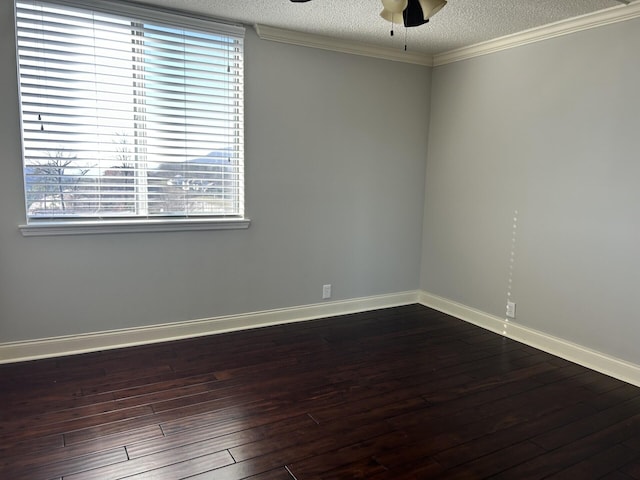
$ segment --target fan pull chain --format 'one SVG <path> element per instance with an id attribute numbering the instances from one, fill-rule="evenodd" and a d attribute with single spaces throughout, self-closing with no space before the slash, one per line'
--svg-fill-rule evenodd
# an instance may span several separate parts
<path id="1" fill-rule="evenodd" d="M 405 35 L 404 50 L 406 53 L 407 49 L 407 44 L 408 32 L 408 28 L 405 24 Z"/>
<path id="2" fill-rule="evenodd" d="M 392 37 L 394 36 L 395 18 L 395 13 L 392 13 L 391 20 L 391 27 L 390 36 Z"/>

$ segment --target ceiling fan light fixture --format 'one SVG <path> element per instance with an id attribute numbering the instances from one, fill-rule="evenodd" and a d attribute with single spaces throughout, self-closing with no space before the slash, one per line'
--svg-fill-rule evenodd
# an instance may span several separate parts
<path id="1" fill-rule="evenodd" d="M 394 23 L 400 24 L 403 23 L 403 13 L 401 12 L 395 13 L 390 11 L 384 8 L 380 14 L 381 17 L 389 22 Z"/>
<path id="2" fill-rule="evenodd" d="M 447 0 L 419 0 L 419 3 L 422 8 L 423 16 L 426 21 L 437 13 L 447 4 Z"/>
<path id="3" fill-rule="evenodd" d="M 381 0 L 384 8 L 383 12 L 387 11 L 394 14 L 400 14 L 404 11 L 408 4 L 408 0 Z"/>

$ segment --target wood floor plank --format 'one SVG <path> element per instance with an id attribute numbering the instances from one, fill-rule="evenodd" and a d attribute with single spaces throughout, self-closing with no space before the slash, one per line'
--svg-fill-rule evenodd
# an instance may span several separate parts
<path id="1" fill-rule="evenodd" d="M 34 465 L 27 467 L 16 465 L 0 470 L 0 478 L 5 478 L 15 480 L 46 480 L 54 476 L 62 476 L 66 479 L 68 475 L 79 472 L 83 472 L 102 467 L 117 464 L 121 464 L 127 461 L 126 450 L 122 447 L 116 448 L 86 455 L 57 461 L 43 465 Z"/>
<path id="2" fill-rule="evenodd" d="M 434 460 L 428 457 L 423 457 L 411 463 L 405 463 L 394 468 L 386 470 L 387 471 L 369 477 L 369 480 L 418 480 L 436 478 L 443 473 L 444 469 Z"/>
<path id="3" fill-rule="evenodd" d="M 311 428 L 316 425 L 312 419 L 305 415 L 289 418 L 271 423 L 265 423 L 261 418 L 261 425 L 254 426 L 250 423 L 226 429 L 213 429 L 208 426 L 193 429 L 170 436 L 166 436 L 148 441 L 127 445 L 127 450 L 130 458 L 137 458 L 202 441 L 218 439 L 221 449 L 228 449 L 252 442 L 258 441 L 268 437 L 274 437 L 280 435 L 288 435 L 293 432 Z"/>
<path id="4" fill-rule="evenodd" d="M 188 466 L 187 470 L 193 475 L 234 463 L 233 459 L 226 450 L 219 450 L 214 440 L 213 442 L 202 442 L 182 447 L 177 447 L 165 453 L 151 455 L 129 460 L 123 463 L 117 463 L 71 475 L 64 475 L 65 480 L 116 479 L 132 476 L 146 477 L 157 473 L 168 478 L 174 478 L 170 472 L 174 472 L 182 466 Z"/>
<path id="5" fill-rule="evenodd" d="M 585 406 L 571 406 L 559 411 L 537 407 L 533 405 L 526 409 L 502 408 L 501 404 L 495 404 L 495 411 L 489 415 L 477 415 L 473 408 L 450 416 L 434 416 L 415 423 L 402 421 L 398 425 L 402 425 L 414 437 L 411 445 L 402 449 L 383 452 L 376 457 L 379 462 L 393 471 L 403 464 L 415 462 L 422 458 L 432 457 L 443 467 L 451 469 L 461 464 L 504 449 L 540 431 L 562 422 L 592 414 L 594 410 Z"/>
<path id="6" fill-rule="evenodd" d="M 160 478 L 173 479 L 186 479 L 205 472 L 209 472 L 234 463 L 233 459 L 226 450 L 193 458 L 177 463 L 131 476 L 127 475 L 126 478 L 130 480 L 156 480 Z M 111 479 L 117 477 L 107 477 Z"/>
<path id="7" fill-rule="evenodd" d="M 247 478 L 247 480 L 295 480 L 290 474 L 286 467 L 284 468 L 279 468 L 260 474 L 253 476 Z"/>
<path id="8" fill-rule="evenodd" d="M 34 453 L 42 451 L 49 451 L 64 447 L 64 436 L 61 434 L 54 434 L 45 436 L 30 438 L 26 440 L 13 442 L 9 442 L 2 448 L 0 448 L 0 459 L 3 465 L 10 460 L 12 457 L 33 455 Z"/>
<path id="9" fill-rule="evenodd" d="M 630 448 L 634 448 L 635 450 L 640 452 L 640 431 L 639 434 L 635 435 L 628 439 L 623 443 Z"/>
<path id="10" fill-rule="evenodd" d="M 110 449 L 131 444 L 151 439 L 164 438 L 160 427 L 156 425 L 128 432 L 126 434 L 114 435 L 102 438 L 98 441 L 92 441 L 68 446 L 60 445 L 59 448 L 49 448 L 30 451 L 31 455 L 25 455 L 24 449 L 16 452 L 9 450 L 4 453 L 2 466 L 10 465 L 26 470 L 33 468 L 41 464 L 47 464 L 69 460 Z"/>
<path id="11" fill-rule="evenodd" d="M 588 436 L 546 453 L 512 468 L 496 476 L 497 479 L 537 477 L 548 476 L 563 470 L 570 466 L 585 460 L 607 449 L 611 446 L 623 442 L 635 434 L 640 426 L 640 414 L 627 420 L 614 424 Z"/>
<path id="12" fill-rule="evenodd" d="M 408 444 L 411 439 L 402 431 L 393 431 L 366 440 L 302 460 L 289 465 L 290 470 L 296 478 L 317 480 L 327 478 L 338 478 L 335 473 L 341 473 L 344 478 L 358 478 L 365 464 L 368 468 L 364 471 L 370 473 L 379 473 L 387 469 L 373 458 L 377 452 Z M 330 470 L 334 473 L 329 474 Z"/>
<path id="13" fill-rule="evenodd" d="M 633 461 L 620 468 L 621 473 L 628 476 L 628 477 L 633 479 L 640 480 L 640 461 Z"/>
<path id="14" fill-rule="evenodd" d="M 229 450 L 237 463 L 215 471 L 215 477 L 208 477 L 223 480 L 238 480 L 265 472 L 281 466 L 285 466 L 304 459 L 325 453 L 388 433 L 392 431 L 388 425 L 382 424 L 368 424 L 361 427 L 346 429 L 342 431 L 340 436 L 330 435 L 321 435 L 314 437 L 303 433 L 292 443 L 284 438 L 272 439 L 259 445 L 247 445 Z M 207 478 L 206 476 L 193 478 Z"/>
<path id="15" fill-rule="evenodd" d="M 55 394 L 37 394 L 32 391 L 29 396 L 24 396 L 11 402 L 0 402 L 6 409 L 0 413 L 0 422 L 11 421 L 18 417 L 27 421 L 35 416 L 40 415 L 44 412 L 52 414 L 62 410 L 69 410 L 85 406 L 104 403 L 108 403 L 114 400 L 114 396 L 108 392 L 88 398 L 74 392 L 67 391 L 63 393 Z M 9 417 L 6 412 L 11 412 L 13 416 Z"/>
<path id="16" fill-rule="evenodd" d="M 526 441 L 508 447 L 500 451 L 484 456 L 455 468 L 448 470 L 441 474 L 442 478 L 453 480 L 458 480 L 474 478 L 476 479 L 487 478 L 508 468 L 533 458 L 539 458 L 545 451 L 538 446 L 530 442 Z M 510 478 L 536 478 L 538 477 L 512 477 Z"/>
<path id="17" fill-rule="evenodd" d="M 583 419 L 564 425 L 535 437 L 532 441 L 549 451 L 570 443 L 587 436 L 608 426 L 625 420 L 636 415 L 640 412 L 640 398 L 634 398 L 626 402 Z"/>
<path id="18" fill-rule="evenodd" d="M 87 428 L 87 426 L 98 426 L 123 420 L 128 419 L 147 416 L 153 414 L 152 408 L 146 406 L 142 406 L 129 409 L 117 410 L 104 413 L 98 413 L 81 418 L 66 419 L 58 422 L 30 425 L 29 428 L 17 428 L 11 423 L 11 430 L 0 427 L 0 435 L 2 435 L 0 442 L 0 447 L 4 447 L 12 444 L 18 441 L 34 437 L 52 435 L 81 428 Z"/>
<path id="19" fill-rule="evenodd" d="M 395 430 L 386 422 L 370 422 L 360 418 L 348 418 L 340 423 L 316 425 L 284 435 L 278 435 L 230 449 L 232 455 L 237 462 L 241 462 L 271 455 L 283 460 L 283 465 L 295 460 L 299 460 L 313 454 L 327 452 L 339 447 L 354 444 L 360 441 L 386 434 Z"/>
<path id="20" fill-rule="evenodd" d="M 101 438 L 116 435 L 125 435 L 129 432 L 145 428 L 159 425 L 162 419 L 152 413 L 146 415 L 135 417 L 122 419 L 106 423 L 96 424 L 64 433 L 65 445 L 72 445 L 92 441 L 99 442 Z"/>
<path id="21" fill-rule="evenodd" d="M 625 474 L 618 470 L 617 470 L 601 477 L 600 476 L 601 480 L 629 480 L 633 477 L 631 477 Z"/>
<path id="22" fill-rule="evenodd" d="M 329 470 L 323 471 L 318 478 L 325 480 L 363 479 L 368 479 L 377 475 L 388 471 L 387 468 L 381 465 L 372 457 L 368 457 L 360 460 L 354 461 L 340 465 Z M 306 475 L 299 477 L 304 479 L 314 478 L 313 476 Z"/>
<path id="23" fill-rule="evenodd" d="M 88 384 L 81 386 L 81 395 L 84 397 L 92 397 L 107 394 L 112 394 L 114 398 L 119 398 L 114 393 L 116 392 L 134 390 L 137 388 L 142 389 L 147 392 L 150 385 L 156 384 L 167 381 L 171 381 L 180 377 L 175 372 L 168 370 L 154 375 L 131 378 L 122 377 L 117 379 L 109 378 L 104 378 L 103 381 Z"/>
<path id="24" fill-rule="evenodd" d="M 559 480 L 567 478 L 592 479 L 597 479 L 602 477 L 615 471 L 619 468 L 640 457 L 640 454 L 632 449 L 620 444 L 618 444 L 597 453 L 589 458 L 559 472 L 547 477 L 550 480 Z"/>
<path id="25" fill-rule="evenodd" d="M 7 436 L 15 432 L 21 432 L 25 430 L 32 432 L 37 428 L 41 429 L 48 425 L 55 429 L 57 425 L 71 422 L 79 419 L 83 419 L 114 412 L 124 409 L 116 401 L 112 401 L 95 403 L 62 410 L 52 411 L 46 411 L 29 417 L 25 419 L 15 419 L 4 422 L 0 428 L 0 433 Z M 151 413 L 149 407 L 143 408 L 145 414 Z M 73 426 L 63 426 L 63 430 L 73 429 Z M 104 422 L 102 420 L 98 420 L 99 424 Z M 138 416 L 136 411 L 133 415 Z"/>
<path id="26" fill-rule="evenodd" d="M 557 425 L 588 417 L 594 413 L 593 409 L 585 405 L 572 405 L 562 409 L 537 416 L 533 415 L 528 419 L 502 429 L 496 428 L 497 423 L 491 417 L 485 434 L 471 441 L 463 443 L 443 451 L 432 452 L 434 459 L 445 468 L 453 468 L 467 462 L 472 461 L 488 454 L 501 451 L 519 440 L 534 436 L 539 432 L 543 432 Z"/>

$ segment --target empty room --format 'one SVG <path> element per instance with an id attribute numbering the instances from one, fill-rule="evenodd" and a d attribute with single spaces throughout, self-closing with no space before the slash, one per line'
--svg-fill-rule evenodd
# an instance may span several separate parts
<path id="1" fill-rule="evenodd" d="M 640 0 L 586 0 L 565 2 L 429 0 L 138 0 L 1 0 L 0 5 L 0 305 L 0 478 L 14 480 L 147 479 L 303 480 L 318 479 L 640 479 L 640 321 L 635 300 L 640 284 Z"/>

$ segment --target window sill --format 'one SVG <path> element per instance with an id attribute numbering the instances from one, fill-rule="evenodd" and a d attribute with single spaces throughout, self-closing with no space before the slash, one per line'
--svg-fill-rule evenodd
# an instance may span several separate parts
<path id="1" fill-rule="evenodd" d="M 155 232 L 195 231 L 212 230 L 248 229 L 251 219 L 241 218 L 208 218 L 204 219 L 198 218 L 191 218 L 187 219 L 155 219 L 133 220 L 103 220 L 81 221 L 50 221 L 36 222 L 18 226 L 23 236 L 47 236 L 101 234 L 128 233 Z"/>

